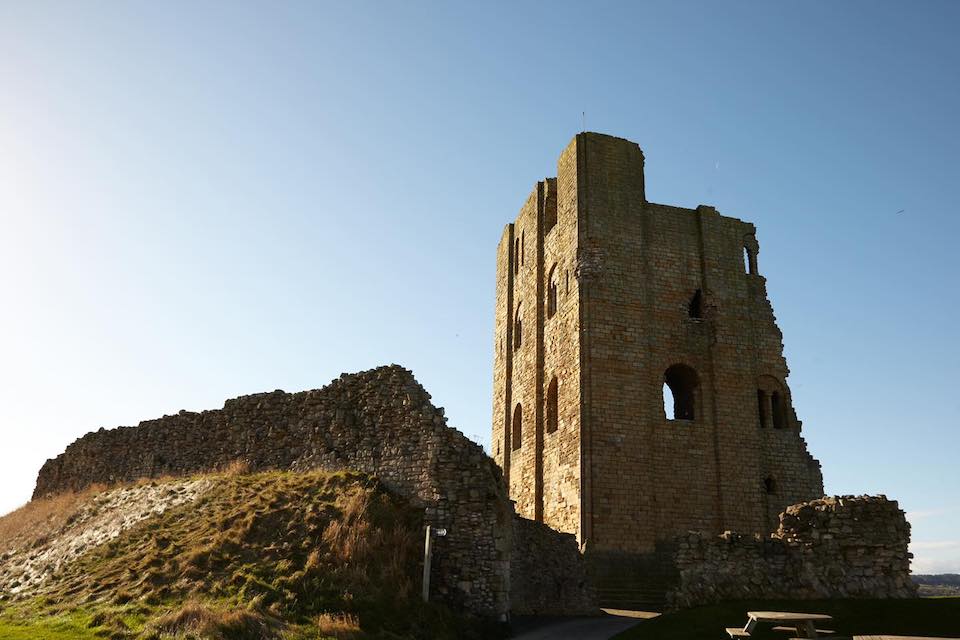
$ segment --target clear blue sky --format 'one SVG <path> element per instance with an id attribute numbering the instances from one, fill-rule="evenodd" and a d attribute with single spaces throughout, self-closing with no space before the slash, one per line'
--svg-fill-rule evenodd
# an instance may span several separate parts
<path id="1" fill-rule="evenodd" d="M 784 337 L 796 407 L 830 493 L 887 493 L 911 513 L 917 571 L 960 571 L 960 364 L 957 268 L 960 86 L 960 4 L 953 2 L 672 3 L 332 3 L 30 2 L 0 4 L 0 484 L 0 512 L 26 501 L 39 466 L 89 429 L 131 424 L 180 409 L 218 408 L 227 397 L 279 388 L 291 391 L 322 386 L 342 372 L 394 362 L 411 368 L 459 429 L 488 444 L 491 413 L 494 250 L 504 224 L 511 220 L 536 180 L 555 173 L 556 156 L 582 125 L 637 141 L 646 153 L 648 198 L 685 207 L 704 203 L 757 224 L 761 265 Z"/>

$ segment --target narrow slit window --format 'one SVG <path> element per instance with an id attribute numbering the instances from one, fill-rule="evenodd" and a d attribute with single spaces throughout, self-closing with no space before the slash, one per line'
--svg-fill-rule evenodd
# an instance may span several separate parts
<path id="1" fill-rule="evenodd" d="M 514 327 L 514 332 L 513 336 L 514 340 L 514 348 L 515 350 L 519 349 L 522 343 L 522 323 L 521 308 L 518 304 L 515 316 Z"/>
<path id="2" fill-rule="evenodd" d="M 681 364 L 676 364 L 667 369 L 664 375 L 664 404 L 665 414 L 668 419 L 693 421 L 697 413 L 696 406 L 696 401 L 698 382 L 698 377 L 696 373 L 691 367 Z"/>
<path id="3" fill-rule="evenodd" d="M 546 430 L 549 434 L 558 430 L 558 382 L 556 377 L 553 377 L 547 389 L 546 414 Z"/>
<path id="4" fill-rule="evenodd" d="M 522 442 L 522 406 L 518 403 L 515 408 L 512 422 L 511 437 L 512 449 L 517 450 L 521 448 Z"/>
<path id="5" fill-rule="evenodd" d="M 701 289 L 696 289 L 688 304 L 688 314 L 691 319 L 703 319 L 703 298 Z"/>
<path id="6" fill-rule="evenodd" d="M 758 388 L 757 393 L 758 409 L 759 423 L 761 428 L 766 428 L 769 426 L 768 405 L 768 394 L 763 390 Z"/>
<path id="7" fill-rule="evenodd" d="M 785 425 L 785 421 L 783 397 L 779 391 L 774 391 L 771 395 L 771 408 L 773 427 L 777 429 L 782 429 Z"/>

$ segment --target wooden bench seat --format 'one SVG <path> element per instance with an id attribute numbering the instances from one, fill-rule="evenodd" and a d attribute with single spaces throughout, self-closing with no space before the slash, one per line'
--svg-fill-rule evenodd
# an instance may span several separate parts
<path id="1" fill-rule="evenodd" d="M 774 626 L 771 631 L 778 632 L 784 632 L 794 634 L 796 634 L 797 630 L 795 626 Z M 834 635 L 836 633 L 834 630 L 820 629 L 815 629 L 818 636 L 830 635 Z"/>
<path id="2" fill-rule="evenodd" d="M 746 638 L 750 638 L 751 633 L 740 627 L 730 627 L 725 629 L 731 639 Z"/>

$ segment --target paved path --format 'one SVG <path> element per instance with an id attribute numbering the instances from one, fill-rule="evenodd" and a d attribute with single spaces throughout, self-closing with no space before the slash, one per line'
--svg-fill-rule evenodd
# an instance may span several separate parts
<path id="1" fill-rule="evenodd" d="M 606 640 L 631 627 L 645 619 L 657 615 L 638 612 L 615 611 L 601 616 L 569 618 L 559 618 L 524 621 L 519 627 L 517 635 L 512 636 L 512 640 Z"/>

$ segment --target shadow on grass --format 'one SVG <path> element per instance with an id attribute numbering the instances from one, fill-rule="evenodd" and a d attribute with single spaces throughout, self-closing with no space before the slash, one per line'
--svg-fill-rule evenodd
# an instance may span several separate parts
<path id="1" fill-rule="evenodd" d="M 642 622 L 635 627 L 617 636 L 617 640 L 721 640 L 726 637 L 725 628 L 745 625 L 747 611 L 788 611 L 829 614 L 835 619 L 828 627 L 841 636 L 885 634 L 960 638 L 960 598 L 925 598 L 900 600 L 775 600 L 730 602 L 684 610 Z M 784 634 L 761 630 L 753 635 L 754 638 L 786 638 Z"/>

